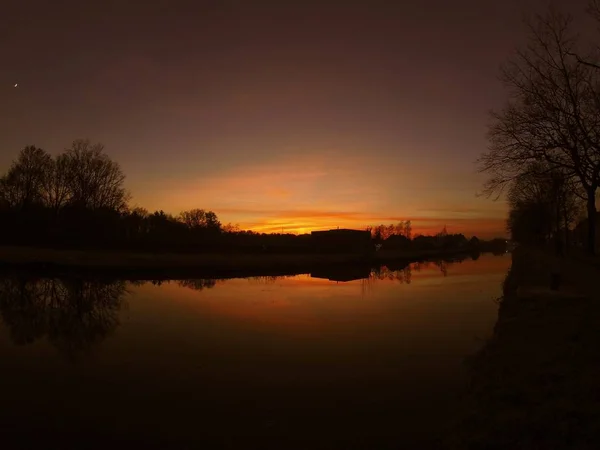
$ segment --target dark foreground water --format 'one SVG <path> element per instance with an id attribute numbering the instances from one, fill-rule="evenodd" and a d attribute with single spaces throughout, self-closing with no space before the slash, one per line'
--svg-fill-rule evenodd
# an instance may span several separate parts
<path id="1" fill-rule="evenodd" d="M 336 272 L 280 278 L 146 282 L 29 279 L 17 276 L 0 279 L 0 390 L 0 445 L 4 448 L 30 448 L 34 443 L 43 448 L 135 448 L 139 445 L 166 448 L 368 448 L 425 448 L 457 407 L 456 396 L 467 380 L 463 359 L 480 349 L 495 324 L 500 284 L 510 264 L 510 256 L 483 255 L 477 260 L 448 263 L 413 264 L 404 269 L 373 272 L 369 278 L 345 282 L 327 280 L 352 278 Z"/>

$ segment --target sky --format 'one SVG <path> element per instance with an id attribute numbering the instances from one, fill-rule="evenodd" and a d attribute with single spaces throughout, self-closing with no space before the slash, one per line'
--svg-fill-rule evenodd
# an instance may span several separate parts
<path id="1" fill-rule="evenodd" d="M 415 232 L 426 234 L 442 230 L 484 237 L 505 236 L 506 204 L 476 196 L 486 176 L 477 173 L 474 161 L 486 148 L 485 133 L 489 110 L 503 106 L 507 94 L 497 77 L 499 66 L 524 39 L 523 14 L 546 10 L 546 0 L 364 1 L 157 1 L 62 1 L 10 0 L 3 2 L 0 26 L 0 172 L 5 172 L 22 147 L 33 144 L 57 155 L 79 137 L 103 143 L 107 154 L 122 166 L 133 205 L 174 214 L 196 207 L 214 211 L 223 223 L 239 224 L 243 228 L 267 232 L 301 232 L 331 228 L 362 228 L 368 225 L 411 220 Z M 585 0 L 574 0 L 570 7 L 584 9 Z"/>

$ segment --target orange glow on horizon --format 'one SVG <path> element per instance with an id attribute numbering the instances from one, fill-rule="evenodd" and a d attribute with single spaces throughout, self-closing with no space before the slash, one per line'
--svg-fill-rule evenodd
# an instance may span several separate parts
<path id="1" fill-rule="evenodd" d="M 312 232 L 340 228 L 363 230 L 370 226 L 396 224 L 402 220 L 411 220 L 412 233 L 413 237 L 419 235 L 434 235 L 438 233 L 445 227 L 449 234 L 461 233 L 468 237 L 474 235 L 484 237 L 506 237 L 504 219 L 476 219 L 470 220 L 436 219 L 418 219 L 414 220 L 394 218 L 396 220 L 389 220 L 374 218 L 369 224 L 361 223 L 349 219 L 329 223 L 325 223 L 317 218 L 303 217 L 296 222 L 283 218 L 279 220 L 272 219 L 260 224 L 254 223 L 239 223 L 240 229 L 261 233 L 287 233 L 299 235 Z"/>
<path id="2" fill-rule="evenodd" d="M 506 203 L 475 197 L 483 181 L 470 172 L 458 173 L 436 167 L 391 163 L 384 164 L 361 154 L 338 151 L 301 152 L 250 165 L 232 167 L 197 179 L 178 180 L 166 185 L 159 193 L 147 198 L 136 198 L 140 205 L 155 209 L 164 209 L 175 215 L 186 209 L 201 208 L 214 211 L 223 224 L 237 224 L 241 229 L 264 233 L 286 233 L 301 234 L 313 231 L 340 228 L 364 229 L 368 226 L 396 224 L 401 221 L 411 220 L 413 234 L 433 235 L 439 232 L 446 226 L 448 233 L 462 233 L 466 236 L 474 235 L 485 238 L 505 236 Z"/>

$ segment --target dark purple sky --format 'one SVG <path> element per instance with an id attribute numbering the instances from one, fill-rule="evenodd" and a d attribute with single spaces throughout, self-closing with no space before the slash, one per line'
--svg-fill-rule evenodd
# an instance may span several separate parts
<path id="1" fill-rule="evenodd" d="M 523 12 L 545 11 L 547 2 L 539 0 L 458 0 L 362 2 L 152 1 L 15 1 L 3 2 L 0 30 L 0 168 L 4 171 L 21 148 L 32 143 L 56 154 L 78 137 L 104 142 L 108 154 L 123 166 L 134 204 L 173 213 L 196 207 L 213 209 L 223 221 L 264 230 L 302 230 L 340 225 L 355 226 L 411 218 L 418 229 L 436 231 L 446 224 L 449 231 L 482 234 L 503 234 L 505 205 L 474 197 L 483 178 L 475 173 L 473 162 L 484 148 L 488 110 L 502 105 L 506 94 L 497 79 L 498 67 L 524 38 Z M 574 0 L 569 8 L 582 11 L 586 0 Z"/>

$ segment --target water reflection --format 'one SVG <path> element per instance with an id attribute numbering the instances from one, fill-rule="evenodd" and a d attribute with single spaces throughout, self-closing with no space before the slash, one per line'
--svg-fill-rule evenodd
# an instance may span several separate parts
<path id="1" fill-rule="evenodd" d="M 281 280 L 294 278 L 298 275 L 285 275 L 283 276 L 255 276 L 247 278 L 250 283 L 257 284 L 264 284 L 268 285 L 273 284 Z"/>
<path id="2" fill-rule="evenodd" d="M 484 255 L 477 261 L 398 263 L 367 271 L 368 278 L 339 284 L 307 275 L 221 280 L 202 278 L 165 281 L 113 282 L 14 278 L 0 279 L 0 315 L 7 326 L 0 325 L 0 370 L 6 378 L 0 429 L 9 430 L 18 442 L 29 436 L 46 436 L 51 433 L 68 443 L 81 436 L 97 442 L 96 437 L 106 437 L 105 449 L 118 443 L 153 443 L 156 448 L 267 448 L 271 443 L 279 448 L 311 448 L 317 442 L 328 448 L 390 448 L 400 442 L 411 448 L 438 448 L 423 442 L 456 409 L 455 397 L 465 381 L 463 359 L 481 348 L 481 339 L 491 335 L 499 307 L 488 299 L 500 296 L 499 284 L 511 260 Z M 94 358 L 83 358 L 74 365 L 61 356 L 75 358 L 94 348 Z M 311 274 L 339 277 L 341 269 Z M 420 445 L 409 445 L 412 437 Z"/>
<path id="3" fill-rule="evenodd" d="M 124 297 L 126 293 L 126 281 L 117 281 L 109 282 L 94 280 L 66 279 L 29 279 L 15 276 L 0 279 L 0 313 L 13 342 L 18 345 L 30 344 L 37 340 L 45 338 L 71 361 L 86 353 L 119 326 L 119 312 L 124 303 Z"/>
<path id="4" fill-rule="evenodd" d="M 188 279 L 186 280 L 181 280 L 177 282 L 179 286 L 191 289 L 200 291 L 204 289 L 209 289 L 215 287 L 217 280 L 213 279 Z"/>
<path id="5" fill-rule="evenodd" d="M 332 266 L 334 267 L 321 268 L 315 271 L 312 271 L 310 276 L 314 278 L 320 278 L 338 282 L 345 282 L 368 278 L 370 277 L 371 271 L 371 266 Z"/>
<path id="6" fill-rule="evenodd" d="M 410 284 L 412 277 L 412 268 L 410 264 L 400 269 L 392 269 L 386 266 L 379 267 L 371 272 L 369 279 L 372 280 L 394 280 L 403 283 Z"/>
<path id="7" fill-rule="evenodd" d="M 219 284 L 234 283 L 229 280 L 205 278 L 179 280 L 113 281 L 70 279 L 29 278 L 22 276 L 0 278 L 0 314 L 9 331 L 10 337 L 15 344 L 23 345 L 46 339 L 65 356 L 70 360 L 76 360 L 102 341 L 119 326 L 119 313 L 125 303 L 128 285 L 135 290 L 149 284 L 159 287 L 165 284 L 198 291 L 212 290 Z M 453 270 L 453 266 L 462 262 L 463 257 L 433 261 L 423 261 L 411 263 L 397 262 L 375 268 L 362 266 L 346 267 L 341 266 L 315 270 L 309 275 L 309 279 L 325 279 L 337 282 L 360 280 L 362 298 L 378 281 L 392 281 L 408 285 L 414 282 L 415 274 L 426 270 L 431 273 L 432 268 L 446 278 Z M 298 279 L 296 275 L 280 276 L 257 276 L 246 278 L 249 283 L 271 285 L 282 281 Z M 471 260 L 479 259 L 472 255 Z"/>

